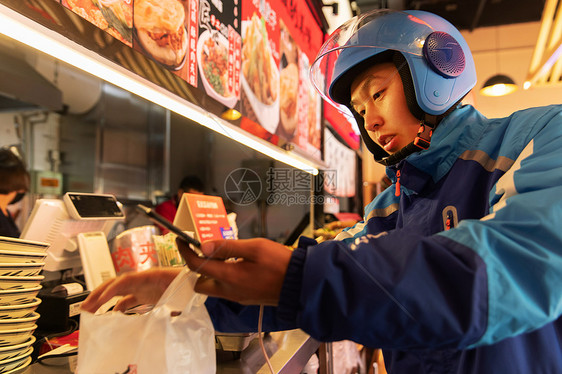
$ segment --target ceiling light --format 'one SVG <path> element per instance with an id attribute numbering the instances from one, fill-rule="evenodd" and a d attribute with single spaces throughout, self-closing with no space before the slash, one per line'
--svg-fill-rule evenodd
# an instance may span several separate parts
<path id="1" fill-rule="evenodd" d="M 543 1 L 544 5 L 539 33 L 527 74 L 526 81 L 529 82 L 528 86 L 557 86 L 562 79 L 562 0 L 548 0 Z"/>
<path id="2" fill-rule="evenodd" d="M 496 48 L 495 53 L 496 61 L 496 74 L 488 79 L 484 84 L 480 90 L 480 94 L 486 96 L 495 97 L 507 95 L 512 93 L 517 90 L 517 86 L 513 80 L 513 79 L 505 75 L 497 73 L 500 71 L 499 52 L 499 29 L 500 28 L 496 27 Z"/>
<path id="3" fill-rule="evenodd" d="M 497 74 L 488 79 L 480 90 L 480 94 L 493 97 L 506 95 L 512 93 L 517 90 L 517 86 L 513 80 L 509 77 L 501 74 Z"/>

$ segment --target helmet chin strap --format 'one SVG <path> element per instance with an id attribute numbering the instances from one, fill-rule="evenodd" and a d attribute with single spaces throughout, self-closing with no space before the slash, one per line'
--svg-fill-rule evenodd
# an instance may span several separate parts
<path id="1" fill-rule="evenodd" d="M 430 145 L 433 132 L 437 125 L 437 116 L 424 114 L 424 119 L 420 121 L 420 126 L 416 138 L 410 143 L 395 153 L 376 161 L 381 164 L 387 166 L 394 165 L 413 153 L 428 149 Z"/>
<path id="2" fill-rule="evenodd" d="M 364 126 L 364 119 L 356 112 L 352 110 L 353 113 L 358 125 L 362 138 L 366 146 L 369 150 L 374 155 L 375 161 L 385 166 L 389 166 L 394 165 L 414 153 L 423 150 L 428 149 L 430 145 L 433 132 L 437 125 L 439 120 L 438 116 L 428 114 L 424 113 L 424 117 L 420 122 L 420 126 L 416 138 L 410 143 L 395 153 L 390 155 L 371 138 Z"/>

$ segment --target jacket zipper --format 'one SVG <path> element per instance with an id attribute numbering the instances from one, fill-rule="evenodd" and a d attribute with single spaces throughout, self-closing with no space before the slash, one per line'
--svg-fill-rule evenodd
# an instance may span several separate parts
<path id="1" fill-rule="evenodd" d="M 445 231 L 449 230 L 457 226 L 458 224 L 458 217 L 456 207 L 452 206 L 448 206 L 444 208 L 442 213 L 444 228 Z"/>
<path id="2" fill-rule="evenodd" d="M 448 230 L 454 227 L 453 215 L 451 211 L 448 211 L 447 214 L 447 216 L 445 224 L 445 230 Z"/>
<path id="3" fill-rule="evenodd" d="M 397 179 L 396 181 L 396 185 L 395 196 L 400 196 L 401 190 L 400 179 L 401 175 L 401 171 L 399 170 L 397 170 L 396 175 Z"/>

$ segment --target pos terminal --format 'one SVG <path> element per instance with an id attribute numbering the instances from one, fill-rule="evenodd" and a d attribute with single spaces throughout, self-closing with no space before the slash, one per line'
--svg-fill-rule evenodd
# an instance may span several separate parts
<path id="1" fill-rule="evenodd" d="M 37 311 L 41 316 L 38 322 L 39 329 L 49 331 L 63 331 L 69 328 L 69 320 L 79 314 L 79 307 L 90 291 L 107 279 L 116 276 L 106 237 L 116 220 L 121 220 L 125 217 L 120 205 L 113 195 L 69 192 L 64 195 L 63 199 L 40 199 L 36 201 L 29 218 L 22 232 L 21 238 L 49 243 L 44 269 L 46 275 L 44 287 L 38 296 L 42 301 Z M 73 277 L 83 274 L 86 287 L 77 282 L 54 281 L 59 273 L 58 279 L 62 279 L 62 272 L 70 272 Z"/>

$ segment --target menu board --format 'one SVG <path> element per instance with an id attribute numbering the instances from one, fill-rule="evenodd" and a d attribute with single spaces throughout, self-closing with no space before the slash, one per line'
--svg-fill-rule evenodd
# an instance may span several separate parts
<path id="1" fill-rule="evenodd" d="M 308 73 L 310 65 L 323 41 L 323 33 L 316 23 L 305 2 L 294 0 L 272 0 L 268 1 L 246 0 L 242 4 L 242 74 L 241 113 L 249 120 L 259 124 L 261 129 L 244 120 L 243 125 L 247 130 L 272 142 L 292 142 L 306 152 L 318 157 L 321 146 L 321 99 L 310 83 Z"/>
<path id="2" fill-rule="evenodd" d="M 242 128 L 275 144 L 290 142 L 318 158 L 321 147 L 321 99 L 310 83 L 308 76 L 309 67 L 322 43 L 324 35 L 306 2 L 294 0 L 61 0 L 63 5 L 132 48 L 138 51 L 228 108 L 236 108 L 244 117 L 240 124 Z"/>

